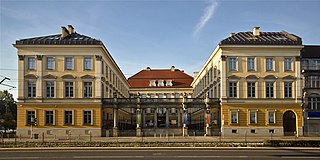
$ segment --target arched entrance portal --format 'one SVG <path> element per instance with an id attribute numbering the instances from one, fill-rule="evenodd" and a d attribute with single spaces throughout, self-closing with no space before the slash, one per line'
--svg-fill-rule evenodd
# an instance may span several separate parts
<path id="1" fill-rule="evenodd" d="M 294 136 L 296 131 L 296 117 L 294 112 L 290 111 L 286 111 L 283 116 L 283 122 L 284 136 Z"/>

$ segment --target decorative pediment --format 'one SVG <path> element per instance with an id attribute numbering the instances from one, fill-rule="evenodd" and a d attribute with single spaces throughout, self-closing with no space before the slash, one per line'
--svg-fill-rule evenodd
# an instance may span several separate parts
<path id="1" fill-rule="evenodd" d="M 87 75 L 82 76 L 81 78 L 84 79 L 94 79 L 95 77 L 87 74 Z"/>
<path id="2" fill-rule="evenodd" d="M 286 76 L 282 78 L 284 79 L 291 80 L 296 79 L 296 77 L 289 75 Z"/>
<path id="3" fill-rule="evenodd" d="M 240 79 L 240 77 L 235 75 L 231 75 L 233 76 L 229 76 L 228 79 Z"/>
<path id="4" fill-rule="evenodd" d="M 32 74 L 28 74 L 24 76 L 26 79 L 37 79 L 38 77 L 36 75 Z"/>
<path id="5" fill-rule="evenodd" d="M 273 75 L 267 75 L 269 76 L 265 76 L 264 79 L 277 79 L 277 77 Z"/>
<path id="6" fill-rule="evenodd" d="M 49 74 L 42 77 L 45 79 L 56 79 L 58 77 L 50 74 Z"/>
<path id="7" fill-rule="evenodd" d="M 70 74 L 65 74 L 67 75 L 64 75 L 60 78 L 67 79 L 75 79 L 76 77 Z"/>
<path id="8" fill-rule="evenodd" d="M 254 79 L 255 80 L 259 78 L 255 75 L 249 75 L 245 78 L 248 79 Z"/>

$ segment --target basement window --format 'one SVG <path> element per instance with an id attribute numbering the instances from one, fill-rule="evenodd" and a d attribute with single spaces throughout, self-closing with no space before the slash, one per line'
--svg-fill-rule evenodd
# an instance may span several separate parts
<path id="1" fill-rule="evenodd" d="M 251 129 L 251 133 L 256 133 L 256 130 L 255 129 Z"/>
<path id="2" fill-rule="evenodd" d="M 232 133 L 236 134 L 238 132 L 236 131 L 238 130 L 234 129 L 233 128 Z"/>
<path id="3" fill-rule="evenodd" d="M 273 129 L 269 129 L 269 133 L 273 133 L 272 134 L 276 131 Z"/>

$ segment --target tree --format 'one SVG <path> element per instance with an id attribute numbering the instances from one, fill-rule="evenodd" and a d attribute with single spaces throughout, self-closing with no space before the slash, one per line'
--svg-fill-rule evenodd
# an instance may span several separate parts
<path id="1" fill-rule="evenodd" d="M 13 98 L 13 95 L 11 94 L 6 90 L 2 91 L 0 91 L 0 119 L 1 121 L 0 126 L 4 127 L 6 129 L 12 129 L 16 128 L 17 109 L 17 107 L 16 103 Z"/>

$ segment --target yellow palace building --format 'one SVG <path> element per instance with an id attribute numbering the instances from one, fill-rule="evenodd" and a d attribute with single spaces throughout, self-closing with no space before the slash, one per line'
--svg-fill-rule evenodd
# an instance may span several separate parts
<path id="1" fill-rule="evenodd" d="M 207 95 L 212 98 L 220 98 L 221 103 L 220 116 L 221 134 L 224 136 L 270 136 L 271 134 L 276 136 L 297 135 L 301 136 L 302 134 L 302 86 L 300 66 L 300 51 L 303 47 L 301 38 L 297 36 L 284 31 L 278 32 L 261 32 L 259 27 L 254 27 L 252 31 L 247 32 L 231 33 L 229 37 L 220 42 L 195 78 L 192 84 L 194 91 L 193 95 L 195 98 Z"/>
<path id="2" fill-rule="evenodd" d="M 97 136 L 103 136 L 110 123 L 108 123 L 112 118 L 113 109 L 104 109 L 102 106 L 102 98 L 125 97 L 129 97 L 129 85 L 125 77 L 111 56 L 104 44 L 99 40 L 77 33 L 70 24 L 68 28 L 62 27 L 60 34 L 17 40 L 14 45 L 18 50 L 18 75 L 19 83 L 18 88 L 17 119 L 17 135 L 23 137 L 29 137 L 34 134 L 43 135 L 47 137 L 54 136 L 86 135 Z M 124 110 L 119 112 L 119 117 L 130 119 L 129 112 Z"/>

